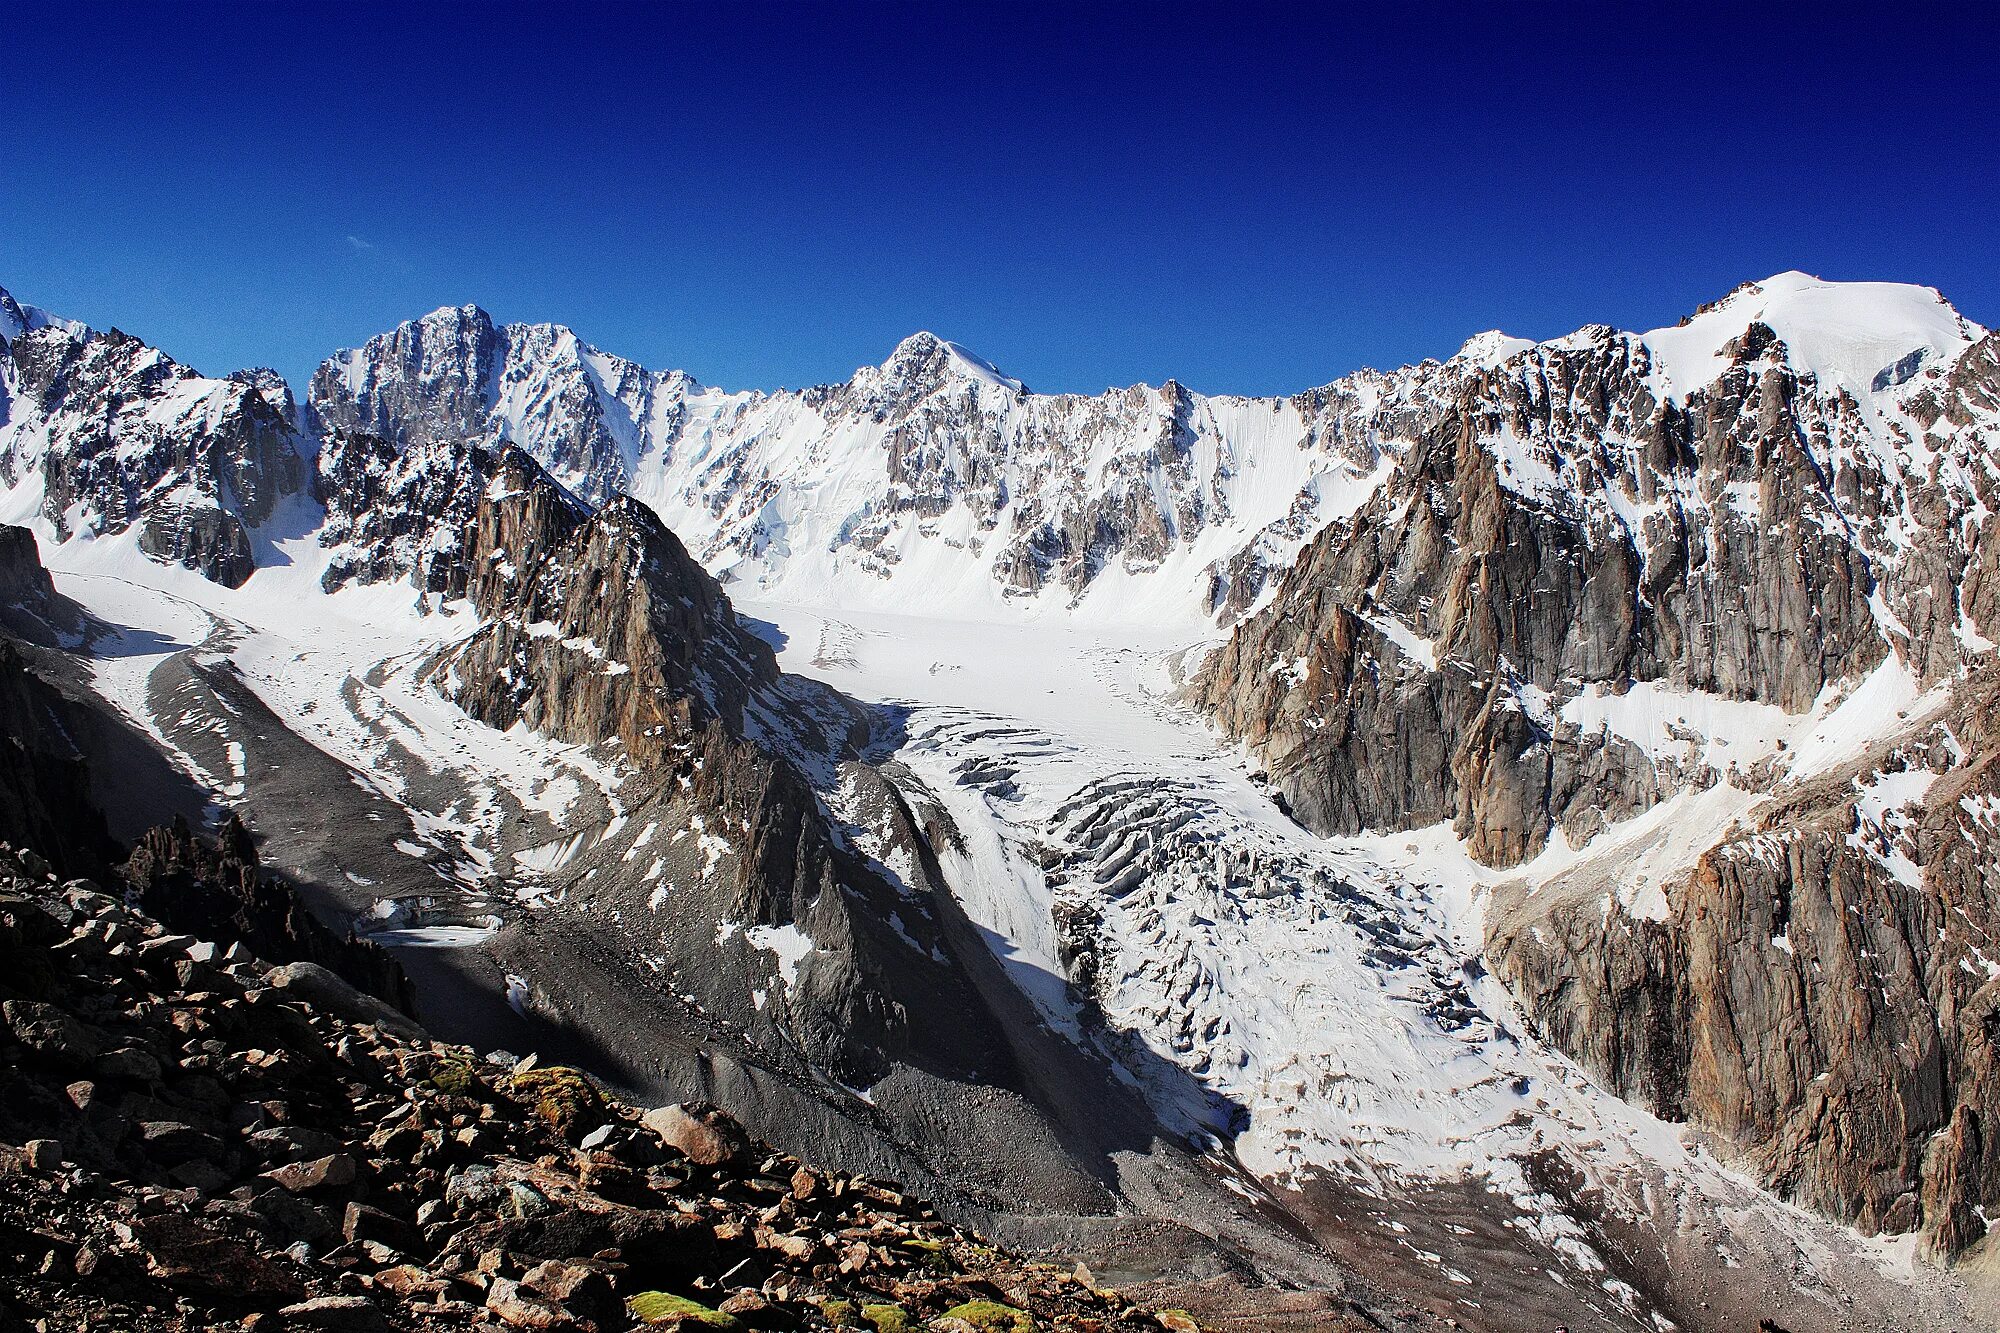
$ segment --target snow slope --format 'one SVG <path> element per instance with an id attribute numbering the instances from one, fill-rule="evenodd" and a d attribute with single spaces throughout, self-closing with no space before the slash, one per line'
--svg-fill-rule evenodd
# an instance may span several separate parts
<path id="1" fill-rule="evenodd" d="M 1741 336 L 1751 321 L 1767 324 L 1786 345 L 1792 366 L 1816 375 L 1824 387 L 1843 389 L 1861 402 L 1909 380 L 1920 367 L 1949 364 L 1986 331 L 1962 317 L 1934 288 L 1882 282 L 1828 282 L 1793 270 L 1756 283 L 1749 283 L 1675 327 L 1656 329 L 1641 335 L 1670 393 L 1678 397 L 1711 383 L 1728 366 L 1724 345 Z"/>

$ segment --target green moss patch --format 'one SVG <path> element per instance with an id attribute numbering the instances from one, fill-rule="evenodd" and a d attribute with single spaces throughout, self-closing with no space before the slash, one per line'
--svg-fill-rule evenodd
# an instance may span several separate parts
<path id="1" fill-rule="evenodd" d="M 627 1301 L 627 1310 L 633 1318 L 644 1324 L 674 1323 L 682 1327 L 725 1330 L 739 1330 L 742 1326 L 734 1316 L 720 1312 L 683 1297 L 664 1292 L 652 1291 L 634 1296 Z"/>
<path id="2" fill-rule="evenodd" d="M 508 1095 L 528 1108 L 531 1113 L 567 1137 L 573 1137 L 602 1123 L 605 1116 L 602 1097 L 584 1074 L 574 1068 L 551 1066 L 534 1068 L 509 1076 L 503 1084 Z"/>
<path id="3" fill-rule="evenodd" d="M 1025 1311 L 993 1301 L 975 1300 L 955 1307 L 945 1312 L 945 1317 L 963 1320 L 982 1333 L 1038 1333 L 1038 1325 L 1032 1315 Z"/>
<path id="4" fill-rule="evenodd" d="M 476 1096 L 481 1085 L 469 1061 L 453 1059 L 438 1061 L 430 1075 L 430 1083 L 440 1091 L 455 1096 Z"/>
<path id="5" fill-rule="evenodd" d="M 876 1333 L 912 1333 L 916 1326 L 911 1315 L 899 1305 L 887 1303 L 864 1303 L 860 1309 L 860 1315 L 865 1324 Z"/>

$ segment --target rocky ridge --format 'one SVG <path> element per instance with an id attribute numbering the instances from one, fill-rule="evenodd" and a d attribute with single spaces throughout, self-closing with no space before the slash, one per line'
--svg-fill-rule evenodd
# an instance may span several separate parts
<path id="1" fill-rule="evenodd" d="M 907 338 L 880 367 L 864 367 L 846 382 L 798 391 L 735 393 L 704 387 L 682 372 L 652 372 L 593 348 L 559 325 L 497 325 L 475 307 L 441 310 L 328 360 L 308 390 L 312 411 L 331 433 L 370 432 L 400 451 L 450 439 L 516 444 L 592 503 L 630 492 L 695 540 L 704 565 L 780 586 L 801 569 L 886 600 L 918 590 L 942 566 L 975 597 L 1079 599 L 1108 570 L 1139 578 L 1178 556 L 1210 613 L 1234 615 L 1255 599 L 1266 575 L 1376 466 L 1386 440 L 1411 431 L 1437 411 L 1464 365 L 1431 363 L 1390 374 L 1367 372 L 1291 399 L 1207 398 L 1172 382 L 1089 395 L 1036 395 L 956 345 L 926 333 Z"/>

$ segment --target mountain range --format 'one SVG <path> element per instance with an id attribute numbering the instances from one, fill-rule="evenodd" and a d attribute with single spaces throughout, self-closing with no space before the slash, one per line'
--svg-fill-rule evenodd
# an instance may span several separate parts
<path id="1" fill-rule="evenodd" d="M 323 924 L 389 951 L 409 978 L 417 1017 L 440 1039 L 578 1064 L 637 1098 L 714 1102 L 786 1152 L 901 1185 L 1008 1245 L 1173 1289 L 1205 1326 L 1520 1329 L 1957 1329 L 1992 1316 L 1999 1002 L 2000 341 L 1929 288 L 1782 273 L 1642 334 L 1593 325 L 1545 343 L 1482 332 L 1449 359 L 1351 375 L 1286 399 L 1202 395 L 1177 384 L 1040 395 L 959 345 L 922 332 L 843 383 L 779 392 L 720 390 L 598 350 L 558 325 L 500 325 L 476 306 L 441 309 L 327 358 L 300 395 L 266 369 L 207 378 L 133 336 L 63 320 L 0 294 L 1 719 L 20 757 L 0 797 L 0 837 L 87 876 L 154 823 L 241 828 Z"/>

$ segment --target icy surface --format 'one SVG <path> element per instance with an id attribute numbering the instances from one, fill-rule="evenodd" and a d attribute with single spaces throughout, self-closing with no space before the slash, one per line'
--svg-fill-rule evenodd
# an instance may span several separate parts
<path id="1" fill-rule="evenodd" d="M 1746 286 L 1679 326 L 1653 330 L 1642 335 L 1671 391 L 1680 396 L 1712 382 L 1727 367 L 1724 345 L 1743 334 L 1752 321 L 1768 325 L 1785 343 L 1793 366 L 1814 373 L 1826 387 L 1844 388 L 1860 402 L 1907 380 L 1918 366 L 1949 363 L 1985 330 L 1961 317 L 1934 288 L 1879 282 L 1827 282 L 1793 270 Z"/>
<path id="2" fill-rule="evenodd" d="M 1814 1230 L 1663 1123 L 1607 1094 L 1523 1030 L 1504 991 L 1477 966 L 1483 905 L 1500 880 L 1552 881 L 1583 866 L 1624 882 L 1621 910 L 1640 917 L 1664 916 L 1670 884 L 1763 798 L 1724 782 L 1665 802 L 1575 850 L 1559 844 L 1519 871 L 1497 872 L 1472 861 L 1446 829 L 1332 840 L 1313 837 L 1283 817 L 1232 752 L 1171 700 L 1166 665 L 1186 651 L 1174 635 L 1061 624 L 978 623 L 757 603 L 745 608 L 785 631 L 782 665 L 901 711 L 908 738 L 898 753 L 951 815 L 964 851 L 945 851 L 947 877 L 1001 959 L 1053 1028 L 1097 1045 L 1141 1082 L 1156 1060 L 1131 1058 L 1137 1046 L 1193 1076 L 1202 1096 L 1156 1082 L 1150 1088 L 1170 1125 L 1229 1147 L 1251 1174 L 1282 1186 L 1332 1178 L 1387 1199 L 1428 1182 L 1479 1181 L 1520 1229 L 1588 1273 L 1601 1269 L 1585 1225 L 1528 1184 L 1528 1162 L 1550 1151 L 1573 1163 L 1613 1210 L 1642 1216 L 1663 1178 L 1690 1212 L 1762 1209 L 1805 1235 Z M 1706 739 L 1668 743 L 1721 748 L 1732 730 L 1747 754 L 1768 754 L 1779 739 L 1842 732 L 1843 707 L 1785 721 L 1698 700 L 1645 695 L 1613 705 L 1593 700 L 1580 713 L 1658 744 L 1662 716 L 1712 722 Z M 1088 995 L 1077 984 L 1079 949 L 1094 963 Z M 1086 1026 L 1081 999 L 1094 1000 L 1102 1026 Z"/>

